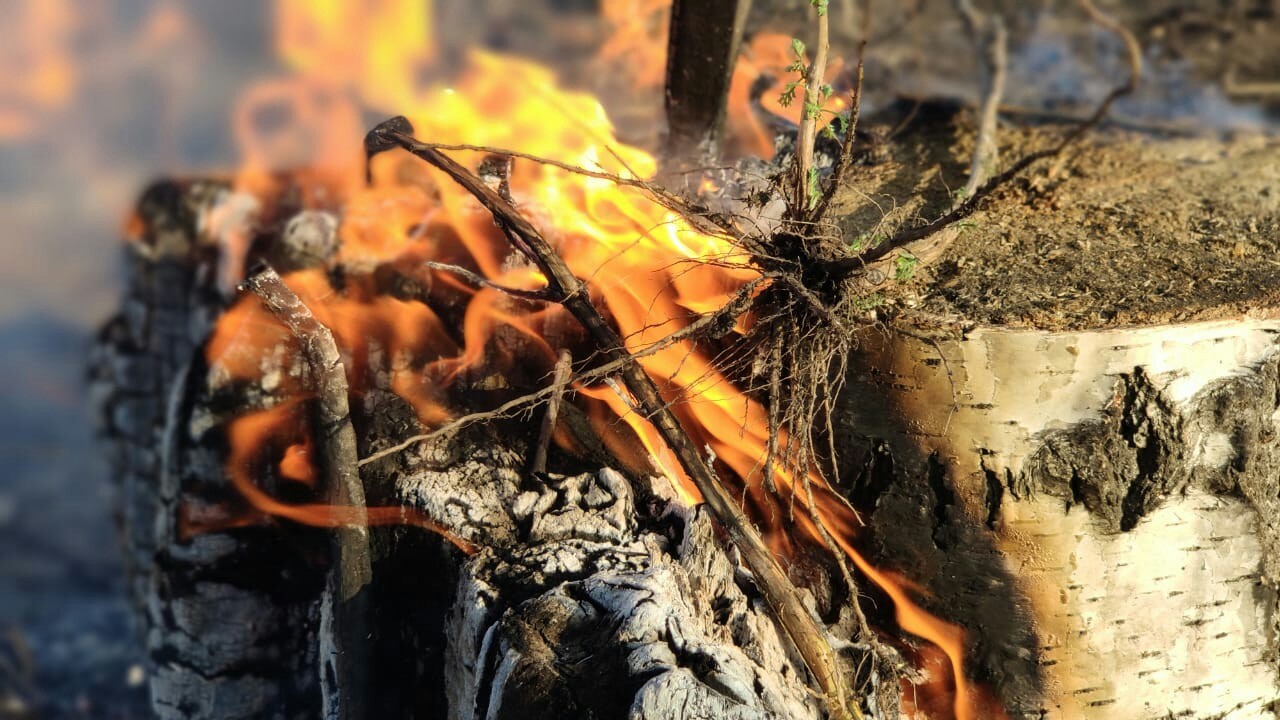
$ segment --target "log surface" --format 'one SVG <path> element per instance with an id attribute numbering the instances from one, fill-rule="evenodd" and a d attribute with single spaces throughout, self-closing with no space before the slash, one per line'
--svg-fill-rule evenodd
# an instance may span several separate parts
<path id="1" fill-rule="evenodd" d="M 967 627 L 972 672 L 998 686 L 1015 717 L 1108 718 L 1273 718 L 1280 695 L 1280 606 L 1277 602 L 1280 513 L 1280 322 L 1261 316 L 1145 328 L 1070 332 L 911 326 L 867 337 L 850 384 L 844 431 L 853 464 L 862 468 L 850 491 L 877 506 L 870 522 L 879 529 L 881 560 L 925 582 L 939 613 Z"/>

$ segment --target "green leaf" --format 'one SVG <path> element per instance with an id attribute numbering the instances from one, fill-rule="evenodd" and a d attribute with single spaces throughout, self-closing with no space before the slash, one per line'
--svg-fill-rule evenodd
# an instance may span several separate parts
<path id="1" fill-rule="evenodd" d="M 807 182 L 808 206 L 810 208 L 816 207 L 821 198 L 821 194 L 819 182 L 819 174 L 817 168 L 811 166 L 808 170 Z"/>
<path id="2" fill-rule="evenodd" d="M 853 298 L 853 306 L 856 311 L 865 312 L 875 309 L 885 303 L 885 298 L 880 292 L 874 292 L 865 296 L 857 296 Z"/>
<path id="3" fill-rule="evenodd" d="M 803 60 L 806 50 L 804 42 L 799 39 L 793 38 L 791 42 L 791 49 L 793 53 L 799 60 Z"/>
<path id="4" fill-rule="evenodd" d="M 894 258 L 895 278 L 898 282 L 905 282 L 911 278 L 915 271 L 919 263 L 919 259 L 910 253 L 904 252 Z"/>
<path id="5" fill-rule="evenodd" d="M 876 233 L 874 234 L 865 232 L 859 234 L 849 245 L 849 249 L 854 252 L 872 249 L 878 246 L 887 240 L 887 236 L 882 233 Z"/>
<path id="6" fill-rule="evenodd" d="M 826 14 L 829 0 L 810 0 L 812 6 L 816 9 L 819 16 L 822 16 Z"/>
<path id="7" fill-rule="evenodd" d="M 794 101 L 797 87 L 799 86 L 799 81 L 787 83 L 779 97 L 779 103 L 784 107 L 789 107 Z"/>

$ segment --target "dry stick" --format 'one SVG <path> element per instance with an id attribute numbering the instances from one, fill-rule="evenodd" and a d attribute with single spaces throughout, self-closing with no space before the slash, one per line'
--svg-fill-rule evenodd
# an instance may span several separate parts
<path id="1" fill-rule="evenodd" d="M 960 197 L 965 198 L 975 193 L 984 183 L 998 163 L 998 145 L 996 139 L 999 106 L 1004 92 L 1007 60 L 1007 34 L 1002 18 L 994 11 L 985 17 L 974 8 L 970 0 L 954 0 L 954 4 L 963 21 L 970 39 L 975 46 L 983 48 L 984 65 L 983 98 L 968 179 Z"/>
<path id="2" fill-rule="evenodd" d="M 542 424 L 538 441 L 530 467 L 531 472 L 535 474 L 545 474 L 548 450 L 553 437 L 557 422 L 561 400 L 568 383 L 572 366 L 572 357 L 568 350 L 561 350 L 559 357 L 555 366 L 552 384 L 553 389 Z"/>
<path id="3" fill-rule="evenodd" d="M 1126 82 L 1112 89 L 1097 107 L 1092 115 L 1078 125 L 1053 147 L 1024 155 L 1009 168 L 990 179 L 946 214 L 929 223 L 902 231 L 885 242 L 854 257 L 832 261 L 824 264 L 827 272 L 836 277 L 845 277 L 911 242 L 930 236 L 974 212 L 980 202 L 996 189 L 1002 186 L 1039 160 L 1058 155 L 1081 138 L 1087 132 L 1099 124 L 1117 99 L 1132 92 L 1142 75 L 1141 47 L 1130 31 L 1097 9 L 1090 0 L 1079 0 L 1080 4 L 1093 21 L 1117 34 L 1125 44 L 1129 63 L 1129 75 Z"/>
<path id="4" fill-rule="evenodd" d="M 328 574 L 328 585 L 321 606 L 320 673 L 324 718 L 354 720 L 367 716 L 367 594 L 361 592 L 370 583 L 372 574 L 367 523 L 358 520 L 365 505 L 365 494 L 358 470 L 356 436 L 349 416 L 348 387 L 344 367 L 331 331 L 315 319 L 309 309 L 269 265 L 246 279 L 242 286 L 259 297 L 263 304 L 300 342 L 302 354 L 312 373 L 317 393 L 316 414 L 320 463 L 331 504 L 355 509 L 356 521 L 334 530 L 334 562 Z M 323 647 L 327 627 L 332 649 Z"/>
<path id="5" fill-rule="evenodd" d="M 794 203 L 795 218 L 807 218 L 810 202 L 810 176 L 813 165 L 817 126 L 824 100 L 821 89 L 829 48 L 829 10 L 826 0 L 813 0 L 818 13 L 817 33 L 818 37 L 813 60 L 807 69 L 796 151 L 796 193 Z"/>
<path id="6" fill-rule="evenodd" d="M 655 384 L 640 364 L 626 350 L 622 339 L 590 302 L 587 287 L 576 277 L 538 230 L 501 196 L 464 167 L 433 148 L 424 147 L 411 136 L 412 126 L 401 116 L 378 125 L 366 138 L 366 148 L 375 153 L 398 145 L 449 175 L 488 209 L 514 245 L 545 274 L 549 290 L 575 316 L 609 359 L 623 361 L 620 375 L 635 400 L 682 465 L 755 578 L 766 599 L 820 685 L 832 713 L 836 718 L 862 717 L 855 703 L 849 705 L 838 661 L 817 622 L 802 603 L 800 596 L 758 534 L 684 431 Z"/>
<path id="7" fill-rule="evenodd" d="M 460 266 L 432 261 L 424 261 L 422 264 L 429 269 L 456 274 L 478 287 L 485 287 L 524 300 L 534 302 L 545 302 L 551 300 L 545 292 L 537 290 L 527 290 L 505 286 L 491 281 L 484 277 L 466 268 Z"/>

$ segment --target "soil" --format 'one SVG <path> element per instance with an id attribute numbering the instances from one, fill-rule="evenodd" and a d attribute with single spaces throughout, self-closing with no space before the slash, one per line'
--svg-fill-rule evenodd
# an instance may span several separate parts
<path id="1" fill-rule="evenodd" d="M 978 212 L 957 226 L 957 238 L 936 263 L 919 269 L 905 284 L 889 279 L 883 292 L 898 309 L 975 323 L 1055 329 L 1077 329 L 1187 321 L 1280 311 L 1280 138 L 1261 135 L 1177 137 L 1113 128 L 1102 129 L 1058 159 L 1043 160 L 1028 173 L 998 191 Z M 874 242 L 901 226 L 941 215 L 953 200 L 952 189 L 963 187 L 972 141 L 972 114 L 943 103 L 920 108 L 912 125 L 887 143 L 886 161 L 860 168 L 843 199 L 841 226 L 847 242 Z M 1052 145 L 1069 127 L 1050 123 L 1001 128 L 1001 162 L 1007 164 L 1029 150 Z M 882 132 L 905 110 L 905 102 L 879 118 Z"/>

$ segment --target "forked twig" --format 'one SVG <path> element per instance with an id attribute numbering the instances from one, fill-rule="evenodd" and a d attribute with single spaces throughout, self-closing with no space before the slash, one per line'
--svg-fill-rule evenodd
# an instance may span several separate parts
<path id="1" fill-rule="evenodd" d="M 420 144 L 412 136 L 412 126 L 401 116 L 380 124 L 367 136 L 366 147 L 371 154 L 396 147 L 404 148 L 450 176 L 491 212 L 514 246 L 541 270 L 546 277 L 548 288 L 585 328 L 608 359 L 622 361 L 620 375 L 632 396 L 672 451 L 756 579 L 765 598 L 822 689 L 833 716 L 844 718 L 861 715 L 855 704 L 850 706 L 836 656 L 816 621 L 766 545 L 682 428 L 654 382 L 639 363 L 625 350 L 624 341 L 590 302 L 587 286 L 578 279 L 537 229 L 500 195 L 460 164 L 433 148 Z"/>

